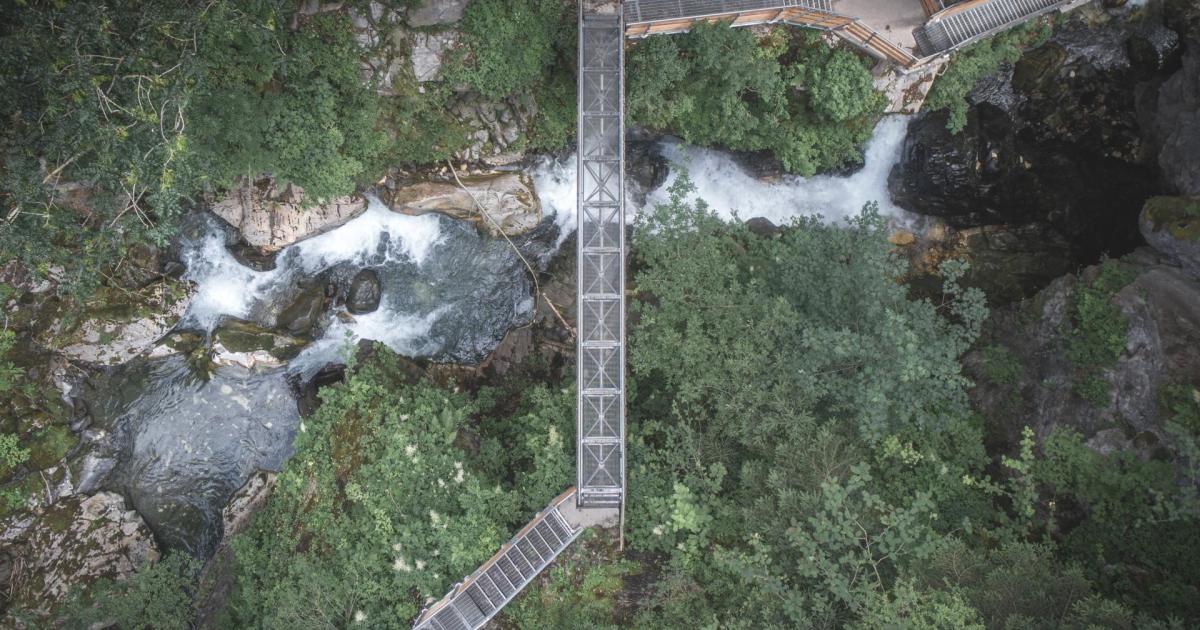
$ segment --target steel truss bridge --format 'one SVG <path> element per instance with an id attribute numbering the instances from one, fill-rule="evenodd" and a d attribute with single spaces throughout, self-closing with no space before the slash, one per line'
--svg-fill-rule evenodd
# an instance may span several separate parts
<path id="1" fill-rule="evenodd" d="M 921 0 L 930 19 L 914 32 L 918 49 L 909 52 L 887 39 L 856 18 L 835 12 L 838 0 L 625 0 L 581 0 L 578 28 L 577 289 L 577 485 L 556 498 L 483 565 L 422 612 L 414 624 L 415 630 L 474 630 L 483 626 L 560 554 L 589 525 L 614 523 L 612 516 L 624 510 L 625 494 L 625 283 L 626 242 L 624 196 L 624 39 L 683 32 L 698 22 L 721 21 L 737 26 L 782 23 L 828 31 L 906 72 L 947 53 L 1042 14 L 1084 0 L 968 0 L 944 9 L 943 0 Z"/>

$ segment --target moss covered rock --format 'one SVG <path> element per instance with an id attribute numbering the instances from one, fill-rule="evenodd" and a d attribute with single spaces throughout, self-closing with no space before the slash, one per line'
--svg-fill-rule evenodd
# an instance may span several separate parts
<path id="1" fill-rule="evenodd" d="M 306 340 L 274 332 L 260 327 L 252 323 L 240 320 L 227 320 L 214 334 L 214 349 L 219 345 L 220 354 L 234 354 L 253 355 L 257 353 L 264 353 L 277 361 L 285 361 L 295 357 L 308 342 Z"/>
<path id="2" fill-rule="evenodd" d="M 78 437 L 71 433 L 67 427 L 62 425 L 51 425 L 34 434 L 26 444 L 29 451 L 29 457 L 26 464 L 31 470 L 39 470 L 51 467 L 58 463 L 78 441 Z"/>
<path id="3" fill-rule="evenodd" d="M 1147 243 L 1194 275 L 1200 275 L 1200 197 L 1171 197 L 1161 196 L 1149 199 L 1144 205 L 1139 222 L 1139 228 Z"/>
<path id="4" fill-rule="evenodd" d="M 5 534 L 6 550 L 21 569 L 21 579 L 10 584 L 9 605 L 37 616 L 46 614 L 50 605 L 63 600 L 72 589 L 81 588 L 102 577 L 121 579 L 129 576 L 146 563 L 154 561 L 159 555 L 152 533 L 137 512 L 127 509 L 123 496 L 112 493 L 99 493 L 89 497 L 75 496 L 28 514 L 18 514 L 0 522 Z M 0 624 L 6 627 L 14 620 L 5 617 Z"/>

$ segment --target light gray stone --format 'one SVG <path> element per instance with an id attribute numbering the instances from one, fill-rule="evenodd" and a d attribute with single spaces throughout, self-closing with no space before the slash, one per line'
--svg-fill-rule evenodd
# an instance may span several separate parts
<path id="1" fill-rule="evenodd" d="M 419 6 L 410 10 L 407 19 L 409 25 L 415 27 L 422 27 L 451 24 L 460 20 L 469 0 L 424 0 Z"/>
<path id="2" fill-rule="evenodd" d="M 367 208 L 366 199 L 359 195 L 340 197 L 316 206 L 303 207 L 303 189 L 290 185 L 279 191 L 269 180 L 261 180 L 253 185 L 243 185 L 212 206 L 211 211 L 239 231 L 246 243 L 268 252 L 278 250 L 297 241 L 331 230 L 362 214 Z"/>
<path id="3" fill-rule="evenodd" d="M 440 33 L 414 33 L 411 57 L 411 62 L 414 75 L 419 82 L 426 82 L 440 79 L 440 72 L 445 54 L 451 50 L 457 45 L 459 38 L 459 33 L 452 31 Z"/>
<path id="4" fill-rule="evenodd" d="M 389 205 L 394 211 L 415 215 L 436 212 L 460 219 L 473 221 L 494 234 L 518 235 L 536 227 L 541 219 L 540 206 L 530 178 L 522 173 L 506 172 L 491 172 L 460 177 L 465 190 L 454 182 L 423 182 L 395 189 L 389 196 Z M 482 217 L 476 201 L 482 206 L 488 216 Z"/>

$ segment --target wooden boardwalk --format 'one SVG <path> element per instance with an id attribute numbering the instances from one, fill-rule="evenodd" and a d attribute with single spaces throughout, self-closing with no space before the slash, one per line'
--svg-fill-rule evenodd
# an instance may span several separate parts
<path id="1" fill-rule="evenodd" d="M 624 3 L 626 37 L 637 38 L 653 35 L 685 32 L 698 22 L 724 22 L 736 26 L 782 23 L 831 32 L 878 59 L 887 61 L 903 72 L 921 68 L 931 61 L 988 36 L 1023 23 L 1045 13 L 1075 4 L 1079 0 L 969 0 L 944 9 L 938 0 L 922 0 L 922 7 L 930 17 L 925 25 L 912 32 L 917 44 L 917 50 L 907 50 L 856 17 L 839 13 L 837 0 L 628 0 Z"/>

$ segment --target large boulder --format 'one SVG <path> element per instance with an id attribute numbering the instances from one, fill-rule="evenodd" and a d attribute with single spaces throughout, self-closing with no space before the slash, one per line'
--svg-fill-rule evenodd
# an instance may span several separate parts
<path id="1" fill-rule="evenodd" d="M 9 602 L 45 614 L 49 605 L 63 600 L 71 589 L 84 586 L 100 578 L 124 579 L 160 555 L 152 533 L 137 512 L 127 509 L 124 498 L 119 494 L 103 492 L 87 497 L 73 496 L 36 511 L 15 516 L 3 523 L 3 533 L 0 537 L 9 566 L 19 567 L 21 579 L 9 579 Z"/>
<path id="2" fill-rule="evenodd" d="M 262 179 L 251 185 L 240 186 L 211 207 L 211 211 L 239 231 L 244 242 L 266 251 L 276 251 L 297 241 L 335 228 L 367 211 L 367 200 L 361 196 L 355 195 L 335 199 L 323 204 L 308 206 L 304 202 L 302 189 L 291 184 L 281 187 L 270 179 Z"/>
<path id="3" fill-rule="evenodd" d="M 354 314 L 363 314 L 375 311 L 380 305 L 382 289 L 380 279 L 375 271 L 368 269 L 363 269 L 358 272 L 351 281 L 346 302 L 347 310 Z"/>
<path id="4" fill-rule="evenodd" d="M 1157 159 L 1165 180 L 1176 192 L 1186 195 L 1200 195 L 1200 41 L 1191 44 L 1183 59 L 1182 67 L 1162 85 L 1155 95 L 1155 106 L 1151 109 L 1150 124 L 1159 148 Z"/>
<path id="5" fill-rule="evenodd" d="M 409 10 L 407 17 L 407 22 L 410 26 L 417 27 L 440 26 L 454 23 L 460 20 L 468 3 L 468 0 L 422 0 L 419 5 Z"/>
<path id="6" fill-rule="evenodd" d="M 412 70 L 417 82 L 427 82 L 439 79 L 441 75 L 441 69 L 445 55 L 457 45 L 460 35 L 454 30 L 440 33 L 413 33 L 411 56 Z"/>
<path id="7" fill-rule="evenodd" d="M 966 127 L 956 135 L 947 130 L 947 114 L 943 111 L 925 113 L 911 123 L 900 161 L 891 174 L 889 185 L 895 202 L 909 210 L 938 217 L 956 228 L 998 224 L 1045 224 L 1071 243 L 1079 261 L 1094 261 L 1103 253 L 1120 254 L 1130 251 L 1140 243 L 1133 226 L 1144 199 L 1160 191 L 1159 165 L 1150 132 L 1145 128 L 1142 98 L 1165 80 L 1171 68 L 1133 63 L 1129 57 L 1129 40 L 1161 25 L 1132 18 L 1107 20 L 1095 7 L 1077 10 L 1046 44 L 1026 54 L 1019 62 L 980 82 L 970 94 Z"/>
<path id="8" fill-rule="evenodd" d="M 496 235 L 515 236 L 536 228 L 541 220 L 540 206 L 530 178 L 521 172 L 492 172 L 461 176 L 462 188 L 453 179 L 447 182 L 425 181 L 398 188 L 388 194 L 388 204 L 394 211 L 415 215 L 436 212 L 458 219 L 476 222 L 482 228 Z M 480 204 L 487 216 L 481 216 Z"/>
<path id="9" fill-rule="evenodd" d="M 1156 197 L 1147 201 L 1139 220 L 1140 232 L 1149 244 L 1191 274 L 1200 277 L 1200 197 Z"/>

